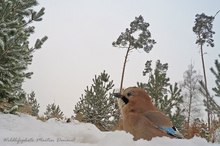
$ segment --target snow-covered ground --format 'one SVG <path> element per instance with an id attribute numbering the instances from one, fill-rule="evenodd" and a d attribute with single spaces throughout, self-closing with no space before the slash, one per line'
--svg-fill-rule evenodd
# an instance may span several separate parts
<path id="1" fill-rule="evenodd" d="M 133 141 L 132 137 L 133 136 L 129 134 L 122 131 L 106 132 L 102 132 L 95 127 L 94 125 L 90 124 L 80 123 L 76 121 L 70 123 L 66 123 L 52 119 L 48 120 L 47 122 L 43 122 L 39 120 L 36 120 L 36 118 L 28 115 L 20 114 L 19 116 L 17 115 L 4 114 L 0 113 L 0 146 L 9 146 L 13 145 L 24 146 L 44 146 L 42 145 L 50 146 L 54 145 L 67 146 L 219 146 L 220 144 L 207 143 L 205 139 L 198 138 L 196 137 L 190 140 L 182 139 L 172 139 L 164 137 L 160 138 L 154 138 L 150 141 L 143 140 Z"/>

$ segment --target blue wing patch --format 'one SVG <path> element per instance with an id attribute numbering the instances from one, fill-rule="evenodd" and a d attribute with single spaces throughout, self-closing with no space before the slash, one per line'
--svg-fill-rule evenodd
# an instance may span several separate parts
<path id="1" fill-rule="evenodd" d="M 177 131 L 175 127 L 160 127 L 160 129 L 164 131 L 168 134 L 174 136 L 176 135 L 176 131 Z"/>
<path id="2" fill-rule="evenodd" d="M 160 127 L 158 128 L 170 135 L 180 139 L 184 138 L 184 136 L 175 128 L 177 127 L 172 126 L 174 127 Z"/>

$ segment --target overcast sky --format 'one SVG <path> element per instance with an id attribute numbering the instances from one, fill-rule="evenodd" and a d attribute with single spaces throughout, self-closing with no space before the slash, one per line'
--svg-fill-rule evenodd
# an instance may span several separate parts
<path id="1" fill-rule="evenodd" d="M 168 73 L 172 83 L 183 81 L 183 74 L 187 69 L 189 64 L 193 63 L 197 71 L 202 75 L 202 69 L 199 48 L 195 43 L 196 37 L 192 30 L 195 19 L 195 15 L 203 13 L 212 16 L 220 9 L 220 0 L 214 0 L 148 0 L 66 0 L 38 0 L 39 3 L 38 10 L 42 7 L 46 8 L 43 21 L 35 23 L 36 31 L 31 37 L 30 41 L 33 43 L 36 39 L 47 35 L 49 38 L 42 47 L 42 49 L 35 52 L 33 62 L 29 70 L 35 72 L 31 79 L 26 81 L 23 88 L 28 92 L 35 91 L 37 99 L 41 107 L 40 111 L 41 115 L 46 109 L 46 105 L 54 102 L 59 105 L 66 116 L 72 115 L 74 106 L 84 92 L 85 86 L 90 86 L 95 75 L 99 75 L 104 69 L 110 76 L 111 80 L 114 80 L 115 88 L 119 88 L 123 62 L 126 50 L 112 47 L 112 42 L 126 29 L 136 16 L 142 15 L 150 25 L 149 29 L 152 35 L 152 38 L 156 40 L 157 44 L 155 44 L 151 52 L 147 54 L 143 51 L 135 51 L 130 54 L 128 63 L 127 63 L 124 83 L 124 87 L 135 86 L 137 82 L 146 82 L 146 78 L 141 74 L 144 69 L 144 65 L 147 60 L 152 60 L 155 62 L 158 58 L 163 63 L 168 63 L 169 66 Z M 218 58 L 218 54 L 220 54 L 220 14 L 215 17 L 213 30 L 217 33 L 214 36 L 215 48 L 205 47 L 205 58 L 209 88 L 214 86 L 214 78 L 208 69 L 214 65 L 214 60 Z"/>

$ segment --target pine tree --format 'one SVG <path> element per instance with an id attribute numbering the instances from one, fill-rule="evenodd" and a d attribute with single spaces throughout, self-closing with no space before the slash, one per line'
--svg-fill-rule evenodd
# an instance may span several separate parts
<path id="1" fill-rule="evenodd" d="M 210 69 L 211 71 L 214 75 L 216 79 L 215 81 L 216 85 L 217 86 L 211 89 L 215 92 L 215 96 L 220 97 L 220 63 L 218 59 L 216 59 L 215 62 L 215 67 L 216 69 L 213 68 L 213 67 Z M 214 111 L 217 115 L 219 118 L 220 120 L 220 106 L 215 102 L 213 98 L 212 99 L 211 101 L 210 99 L 211 108 L 212 106 L 212 111 Z M 219 57 L 220 59 L 220 54 Z"/>
<path id="2" fill-rule="evenodd" d="M 184 102 L 183 106 L 184 106 L 185 110 L 184 112 L 187 118 L 187 122 L 188 128 L 190 127 L 190 123 L 195 119 L 198 118 L 198 117 L 200 113 L 200 109 L 199 104 L 201 104 L 201 98 L 199 98 L 199 90 L 200 86 L 199 82 L 202 78 L 202 76 L 198 74 L 197 74 L 196 70 L 195 70 L 193 65 L 192 64 L 188 66 L 188 70 L 185 71 L 183 76 L 184 80 L 181 84 L 181 88 L 183 95 L 184 99 L 183 97 Z"/>
<path id="3" fill-rule="evenodd" d="M 185 120 L 185 116 L 183 115 L 183 111 L 186 109 L 182 109 L 181 106 L 183 103 L 183 96 L 181 94 L 181 89 L 179 88 L 177 83 L 174 83 L 174 86 L 172 85 L 169 86 L 168 95 L 168 100 L 165 100 L 164 104 L 162 105 L 165 107 L 165 111 L 169 111 L 168 114 L 169 112 L 169 117 L 170 117 L 173 123 L 177 128 L 181 130 L 184 122 Z M 173 111 L 174 109 L 174 113 Z"/>
<path id="4" fill-rule="evenodd" d="M 36 0 L 0 0 L 0 100 L 3 100 L 14 105 L 14 102 L 20 100 L 20 96 L 23 92 L 22 88 L 22 84 L 26 78 L 30 78 L 33 73 L 31 72 L 27 72 L 28 65 L 32 63 L 33 54 L 35 50 L 40 49 L 43 43 L 47 40 L 46 36 L 39 40 L 38 38 L 33 48 L 29 44 L 29 39 L 30 35 L 34 33 L 35 29 L 34 26 L 30 26 L 30 23 L 38 21 L 41 21 L 44 14 L 44 8 L 41 8 L 38 12 L 34 10 L 34 6 L 38 4 Z"/>
<path id="5" fill-rule="evenodd" d="M 111 91 L 114 85 L 112 80 L 110 80 L 110 76 L 104 71 L 99 75 L 94 77 L 92 86 L 90 87 L 86 86 L 85 94 L 81 96 L 80 100 L 76 105 L 74 111 L 74 113 L 78 116 L 80 121 L 85 122 L 91 123 L 95 125 L 101 130 L 110 130 L 114 127 L 118 120 L 119 116 L 119 111 L 116 103 Z"/>
<path id="6" fill-rule="evenodd" d="M 140 15 L 139 17 L 135 17 L 135 20 L 130 23 L 130 28 L 126 28 L 125 32 L 122 32 L 121 34 L 116 41 L 115 41 L 111 44 L 115 47 L 121 48 L 125 48 L 127 49 L 124 61 L 122 73 L 121 77 L 120 92 L 122 92 L 124 76 L 125 72 L 125 68 L 129 53 L 133 50 L 138 50 L 142 49 L 147 53 L 149 53 L 153 47 L 154 44 L 156 43 L 154 39 L 151 39 L 151 34 L 149 30 L 148 31 L 149 23 L 144 22 L 144 20 L 142 16 Z"/>
<path id="7" fill-rule="evenodd" d="M 64 115 L 59 106 L 60 105 L 55 105 L 55 103 L 51 104 L 48 104 L 46 108 L 46 112 L 44 114 L 46 117 L 46 119 L 55 118 L 59 120 L 59 119 L 63 119 L 64 117 Z"/>
<path id="8" fill-rule="evenodd" d="M 181 94 L 181 90 L 178 87 L 177 83 L 173 84 L 172 86 L 169 82 L 170 79 L 166 76 L 166 73 L 168 69 L 168 63 L 162 64 L 159 59 L 156 63 L 156 66 L 154 70 L 151 67 L 151 62 L 153 61 L 147 61 L 145 65 L 145 70 L 144 68 L 143 74 L 144 76 L 148 75 L 148 82 L 146 83 L 137 83 L 138 86 L 144 89 L 148 92 L 151 97 L 153 102 L 156 107 L 162 111 L 168 116 L 169 116 L 176 127 L 180 129 L 183 124 L 185 118 L 182 113 L 183 111 L 180 107 L 180 106 L 183 102 L 183 98 Z"/>
<path id="9" fill-rule="evenodd" d="M 215 131 L 214 131 L 216 127 L 215 126 L 215 116 L 217 115 L 219 118 L 220 120 L 220 106 L 215 102 L 214 98 L 215 97 L 209 94 L 211 93 L 207 92 L 205 85 L 203 81 L 200 81 L 200 92 L 204 97 L 207 96 L 208 96 L 209 99 L 207 103 L 207 100 L 203 100 L 204 104 L 205 108 L 206 106 L 206 110 L 209 114 L 210 112 L 210 118 L 211 124 L 212 125 L 208 126 L 208 129 L 206 133 L 208 133 L 207 138 L 206 136 L 207 141 L 212 141 L 212 139 L 214 135 L 213 135 Z M 209 109 L 208 107 L 209 104 Z"/>
<path id="10" fill-rule="evenodd" d="M 212 116 L 212 117 L 216 114 L 220 119 L 220 107 L 215 101 L 213 97 L 215 96 L 210 95 L 210 93 L 206 91 L 206 89 L 203 81 L 200 81 L 200 89 L 199 89 L 201 94 L 204 96 L 208 95 L 209 99 L 209 102 L 207 102 L 207 100 L 202 101 L 204 102 L 204 106 L 206 107 L 206 111 L 210 113 Z M 209 105 L 209 108 L 207 108 L 207 105 Z M 211 116 L 210 119 L 211 120 L 212 120 Z"/>
<path id="11" fill-rule="evenodd" d="M 170 79 L 166 76 L 166 72 L 168 69 L 168 63 L 162 64 L 159 59 L 156 63 L 156 66 L 154 71 L 153 73 L 153 68 L 152 70 L 151 65 L 152 61 L 147 61 L 145 64 L 145 68 L 143 72 L 143 76 L 145 76 L 148 74 L 149 74 L 148 78 L 148 82 L 146 83 L 138 83 L 138 86 L 143 88 L 148 92 L 152 99 L 154 103 L 158 108 L 162 109 L 161 101 L 161 97 L 162 97 L 167 94 L 168 90 L 168 88 L 170 85 L 169 81 Z"/>
<path id="12" fill-rule="evenodd" d="M 214 93 L 215 91 L 215 96 L 216 96 L 220 97 L 220 63 L 218 59 L 215 60 L 215 65 L 216 71 L 212 66 L 211 71 L 214 75 L 216 77 L 215 84 L 216 82 L 216 87 L 213 88 Z M 219 57 L 220 59 L 220 54 Z"/>
<path id="13" fill-rule="evenodd" d="M 35 93 L 33 92 L 32 92 L 28 95 L 27 96 L 28 100 L 27 98 L 28 103 L 31 107 L 32 111 L 31 115 L 34 116 L 38 116 L 39 110 L 39 108 L 40 106 L 35 97 Z"/>
<path id="14" fill-rule="evenodd" d="M 193 27 L 193 31 L 196 35 L 197 36 L 196 43 L 200 47 L 200 51 L 202 63 L 203 70 L 204 84 L 205 94 L 204 94 L 206 98 L 208 123 L 208 129 L 210 130 L 211 121 L 210 104 L 209 106 L 210 101 L 208 93 L 207 81 L 206 74 L 205 66 L 204 55 L 204 44 L 208 44 L 206 45 L 209 46 L 214 47 L 214 40 L 211 38 L 213 38 L 213 34 L 216 32 L 212 31 L 213 24 L 211 23 L 213 22 L 215 17 L 211 16 L 208 16 L 203 13 L 201 14 L 197 14 L 196 17 L 195 22 L 195 26 Z"/>

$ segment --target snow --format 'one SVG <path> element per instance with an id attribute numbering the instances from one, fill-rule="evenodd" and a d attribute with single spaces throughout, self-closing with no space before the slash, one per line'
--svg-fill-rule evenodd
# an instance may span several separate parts
<path id="1" fill-rule="evenodd" d="M 65 146 L 124 146 L 162 146 L 166 145 L 173 146 L 219 146 L 219 144 L 215 144 L 209 143 L 204 139 L 196 137 L 190 140 L 184 139 L 172 139 L 165 137 L 160 138 L 158 137 L 154 138 L 150 141 L 143 140 L 133 141 L 133 136 L 123 131 L 103 132 L 97 129 L 94 125 L 86 123 L 81 123 L 77 121 L 72 121 L 71 123 L 67 123 L 62 121 L 58 121 L 54 119 L 51 119 L 45 122 L 38 120 L 34 117 L 28 115 L 22 114 L 16 115 L 6 114 L 0 113 L 0 146 L 11 146 L 15 145 L 22 146 L 50 146 L 54 145 Z"/>

